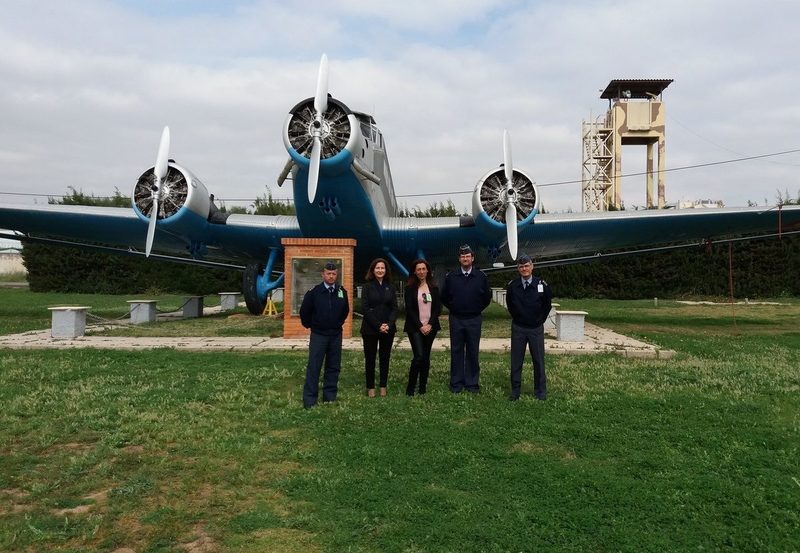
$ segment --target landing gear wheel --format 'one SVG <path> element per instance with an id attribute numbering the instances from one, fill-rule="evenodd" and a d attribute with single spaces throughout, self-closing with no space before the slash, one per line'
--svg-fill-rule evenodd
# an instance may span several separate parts
<path id="1" fill-rule="evenodd" d="M 259 276 L 263 275 L 264 271 L 264 265 L 257 263 L 249 263 L 244 272 L 242 290 L 248 310 L 255 315 L 262 315 L 266 307 L 267 298 L 260 299 L 257 292 L 257 280 Z"/>

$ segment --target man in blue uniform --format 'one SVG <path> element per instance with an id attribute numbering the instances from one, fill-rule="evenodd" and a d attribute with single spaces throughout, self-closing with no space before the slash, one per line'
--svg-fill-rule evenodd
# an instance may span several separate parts
<path id="1" fill-rule="evenodd" d="M 511 401 L 519 399 L 521 391 L 522 370 L 526 349 L 530 350 L 533 362 L 534 392 L 537 399 L 545 401 L 547 394 L 547 386 L 544 361 L 544 335 L 543 324 L 546 320 L 551 308 L 552 293 L 548 283 L 532 275 L 533 265 L 531 258 L 523 253 L 518 260 L 518 270 L 520 277 L 509 282 L 506 289 L 506 306 L 512 317 L 511 342 Z"/>
<path id="2" fill-rule="evenodd" d="M 342 340 L 342 327 L 349 313 L 349 304 L 346 290 L 337 285 L 337 266 L 332 262 L 327 262 L 322 269 L 323 282 L 306 292 L 300 307 L 301 324 L 311 330 L 309 349 L 309 356 L 303 393 L 303 402 L 306 410 L 317 404 L 320 372 L 324 358 L 325 363 L 323 393 L 323 402 L 332 402 L 336 400 L 341 362 Z"/>
<path id="3" fill-rule="evenodd" d="M 479 393 L 479 349 L 482 321 L 482 311 L 491 303 L 491 292 L 486 274 L 472 265 L 475 257 L 469 245 L 462 245 L 459 251 L 459 268 L 448 273 L 445 278 L 441 294 L 442 303 L 449 309 L 450 341 L 451 347 L 450 390 L 454 393 L 459 393 L 464 389 L 473 393 Z"/>

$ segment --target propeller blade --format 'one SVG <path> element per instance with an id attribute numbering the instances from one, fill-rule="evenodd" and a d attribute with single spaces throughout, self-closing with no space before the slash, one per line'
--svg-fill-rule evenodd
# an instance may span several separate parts
<path id="1" fill-rule="evenodd" d="M 503 141 L 504 163 L 504 168 L 506 183 L 510 187 L 513 183 L 513 167 L 512 160 L 510 136 L 507 130 L 504 130 Z"/>
<path id="2" fill-rule="evenodd" d="M 150 255 L 152 248 L 158 213 L 158 194 L 156 193 L 153 197 L 153 206 L 150 213 L 148 227 L 146 242 L 146 258 Z"/>
<path id="3" fill-rule="evenodd" d="M 154 170 L 156 178 L 156 186 L 160 189 L 161 182 L 166 176 L 168 168 L 168 164 L 170 144 L 170 134 L 169 127 L 165 126 L 162 133 L 155 165 Z"/>
<path id="4" fill-rule="evenodd" d="M 517 224 L 517 212 L 515 204 L 511 202 L 509 202 L 506 207 L 505 216 L 506 220 L 508 248 L 512 259 L 516 260 L 518 247 Z"/>
<path id="5" fill-rule="evenodd" d="M 149 257 L 152 249 L 158 213 L 162 181 L 167 176 L 170 144 L 170 134 L 169 127 L 165 126 L 162 133 L 156 160 L 154 167 L 154 183 L 152 193 L 153 203 L 149 218 L 148 228 L 146 240 L 146 257 Z"/>
<path id="6" fill-rule="evenodd" d="M 316 92 L 314 102 L 314 107 L 318 118 L 327 111 L 328 91 L 328 60 L 326 54 L 323 54 L 321 58 L 318 76 Z"/>
<path id="7" fill-rule="evenodd" d="M 321 151 L 321 139 L 317 136 L 315 136 L 310 159 L 308 182 L 308 195 L 309 203 L 313 203 L 315 199 L 318 181 Z"/>

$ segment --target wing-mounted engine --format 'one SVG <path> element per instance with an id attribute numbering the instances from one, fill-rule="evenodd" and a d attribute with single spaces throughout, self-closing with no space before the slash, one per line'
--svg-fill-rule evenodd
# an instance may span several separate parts
<path id="1" fill-rule="evenodd" d="M 159 229 L 177 233 L 190 237 L 195 235 L 205 228 L 211 209 L 211 200 L 205 185 L 187 169 L 170 160 L 165 175 L 161 180 L 158 201 L 154 202 L 156 183 L 155 167 L 148 168 L 138 179 L 134 187 L 132 202 L 134 210 L 142 221 L 149 223 L 152 215 L 153 204 L 156 203 L 156 219 Z"/>
<path id="2" fill-rule="evenodd" d="M 499 168 L 488 173 L 478 181 L 473 196 L 473 215 L 477 223 L 481 219 L 489 219 L 484 223 L 504 231 L 506 227 L 507 188 L 503 168 Z M 537 188 L 531 178 L 526 173 L 514 168 L 513 175 L 513 184 L 516 206 L 516 218 L 519 228 L 533 220 L 539 209 L 539 197 Z"/>
<path id="3" fill-rule="evenodd" d="M 522 171 L 514 169 L 512 161 L 510 135 L 504 130 L 503 143 L 504 164 L 498 169 L 491 171 L 478 181 L 473 196 L 473 217 L 476 225 L 489 244 L 489 249 L 495 260 L 499 254 L 501 237 L 505 230 L 507 248 L 512 259 L 517 259 L 518 235 L 520 229 L 532 222 L 539 209 L 539 196 L 532 179 Z"/>
<path id="4" fill-rule="evenodd" d="M 513 170 L 512 184 L 513 192 L 509 191 L 507 184 L 504 167 L 500 167 L 488 173 L 480 179 L 475 188 L 473 195 L 473 215 L 476 226 L 480 229 L 482 235 L 499 242 L 508 237 L 507 213 L 509 204 L 513 203 L 516 208 L 512 211 L 516 224 L 516 232 L 520 231 L 524 226 L 532 222 L 539 210 L 539 194 L 534 182 L 526 173 L 517 169 Z M 516 252 L 512 252 L 512 258 L 516 258 Z"/>

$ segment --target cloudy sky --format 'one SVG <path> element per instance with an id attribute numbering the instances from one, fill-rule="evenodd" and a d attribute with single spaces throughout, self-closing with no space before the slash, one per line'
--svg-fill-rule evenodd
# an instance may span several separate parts
<path id="1" fill-rule="evenodd" d="M 613 78 L 674 78 L 664 95 L 667 112 L 667 167 L 673 168 L 800 149 L 800 69 L 798 65 L 800 1 L 679 0 L 666 2 L 629 1 L 413 0 L 332 1 L 90 0 L 53 1 L 0 0 L 0 111 L 0 202 L 32 202 L 34 197 L 8 193 L 63 194 L 70 186 L 94 195 L 129 194 L 138 175 L 154 161 L 163 124 L 172 130 L 172 156 L 201 178 L 212 193 L 232 204 L 264 194 L 269 185 L 275 197 L 291 197 L 290 185 L 279 190 L 274 183 L 287 158 L 280 133 L 288 110 L 299 100 L 313 95 L 320 54 L 330 57 L 330 92 L 354 109 L 373 113 L 385 136 L 398 196 L 436 192 L 442 196 L 400 197 L 401 204 L 426 206 L 449 197 L 464 210 L 477 179 L 502 160 L 502 129 L 511 133 L 515 166 L 527 171 L 540 185 L 581 179 L 581 122 L 608 109 L 598 92 Z M 732 206 L 775 201 L 778 190 L 800 195 L 800 152 L 756 160 L 667 173 L 667 200 L 712 198 Z M 544 206 L 550 210 L 581 209 L 579 183 L 541 187 Z M 644 204 L 644 176 L 626 178 L 623 196 L 627 206 Z M 623 158 L 625 174 L 644 170 L 645 148 L 626 147 Z"/>

